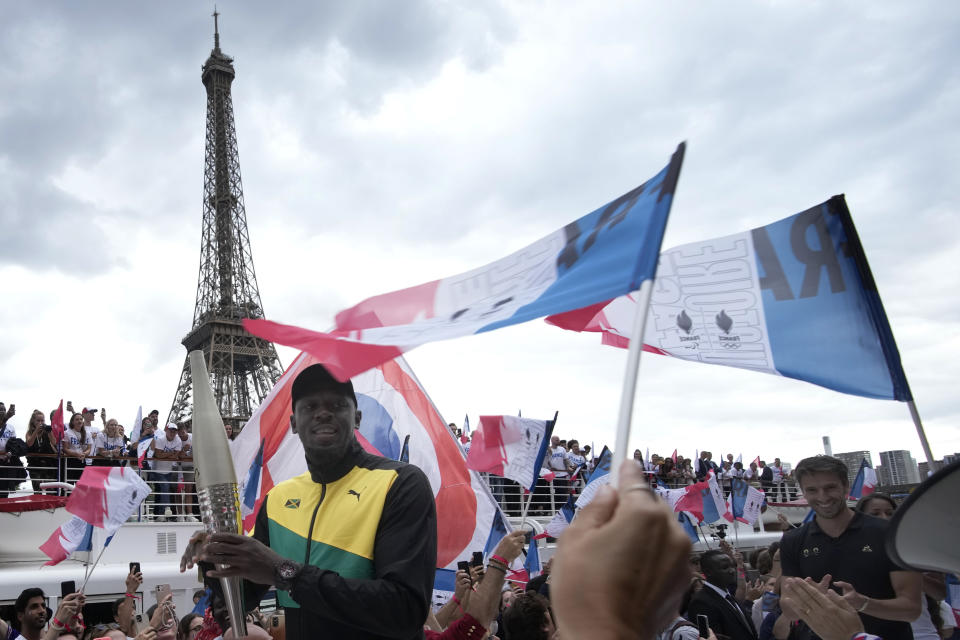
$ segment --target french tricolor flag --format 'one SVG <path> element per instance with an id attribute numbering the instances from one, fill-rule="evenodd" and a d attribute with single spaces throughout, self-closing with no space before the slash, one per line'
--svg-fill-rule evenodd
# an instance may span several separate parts
<path id="1" fill-rule="evenodd" d="M 643 350 L 697 362 L 737 367 L 798 379 L 841 392 L 871 398 L 912 401 L 893 334 L 845 199 L 841 194 L 811 208 L 768 225 L 743 232 L 675 247 L 661 253 L 653 291 L 670 291 L 668 299 L 660 300 L 654 295 L 649 308 Z M 584 309 L 548 317 L 547 322 L 568 330 L 602 332 L 602 343 L 627 349 L 637 303 L 633 293 Z"/>
<path id="2" fill-rule="evenodd" d="M 877 482 L 877 477 L 876 472 L 870 465 L 866 459 L 864 458 L 850 489 L 850 498 L 859 499 L 874 492 Z"/>
<path id="3" fill-rule="evenodd" d="M 663 235 L 680 172 L 685 146 L 680 144 L 667 166 L 646 182 L 511 255 L 462 274 L 371 297 L 337 314 L 333 331 L 319 332 L 260 319 L 244 319 L 244 327 L 251 333 L 266 340 L 300 349 L 315 356 L 340 380 L 349 379 L 425 343 L 476 334 L 607 301 L 640 288 L 642 282 L 653 279 Z"/>

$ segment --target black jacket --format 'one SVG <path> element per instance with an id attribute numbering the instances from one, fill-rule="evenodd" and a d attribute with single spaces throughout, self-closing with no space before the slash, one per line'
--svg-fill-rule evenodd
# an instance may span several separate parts
<path id="1" fill-rule="evenodd" d="M 720 640 L 727 638 L 734 640 L 757 640 L 758 636 L 749 614 L 740 609 L 744 614 L 740 617 L 733 608 L 733 605 L 708 586 L 703 586 L 692 599 L 689 606 L 687 618 L 692 622 L 696 623 L 697 615 L 706 615 L 708 619 L 708 624 Z"/>

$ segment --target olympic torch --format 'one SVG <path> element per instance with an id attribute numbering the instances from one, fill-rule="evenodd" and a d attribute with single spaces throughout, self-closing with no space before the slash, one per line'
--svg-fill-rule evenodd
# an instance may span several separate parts
<path id="1" fill-rule="evenodd" d="M 242 534 L 242 522 L 236 476 L 222 420 L 214 398 L 202 351 L 190 351 L 189 358 L 193 388 L 193 454 L 196 471 L 195 481 L 202 518 L 208 533 L 227 533 Z M 219 578 L 234 637 L 243 637 L 247 635 L 241 578 L 237 577 Z M 226 565 L 216 564 L 217 569 L 223 569 Z"/>

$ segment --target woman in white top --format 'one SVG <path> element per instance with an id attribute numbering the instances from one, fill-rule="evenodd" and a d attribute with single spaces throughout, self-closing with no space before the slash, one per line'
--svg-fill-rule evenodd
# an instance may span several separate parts
<path id="1" fill-rule="evenodd" d="M 65 432 L 63 443 L 63 454 L 66 459 L 66 476 L 65 481 L 74 483 L 78 481 L 85 464 L 84 459 L 89 455 L 93 445 L 92 439 L 84 427 L 82 415 L 75 413 L 71 416 L 69 427 Z"/>
<path id="2" fill-rule="evenodd" d="M 125 442 L 119 431 L 119 422 L 115 419 L 111 418 L 105 422 L 104 430 L 95 438 L 96 450 L 96 455 L 111 458 L 116 458 L 124 455 L 125 451 Z M 99 466 L 122 466 L 123 462 L 115 459 L 105 460 L 98 459 L 93 462 Z"/>

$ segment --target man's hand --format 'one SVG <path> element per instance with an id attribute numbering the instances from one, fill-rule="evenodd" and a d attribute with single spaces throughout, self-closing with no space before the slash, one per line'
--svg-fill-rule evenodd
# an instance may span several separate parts
<path id="1" fill-rule="evenodd" d="M 83 606 L 85 599 L 82 593 L 76 592 L 65 596 L 60 602 L 55 616 L 59 621 L 69 628 L 73 618 Z"/>
<path id="2" fill-rule="evenodd" d="M 857 611 L 866 604 L 869 599 L 868 597 L 856 591 L 855 587 L 851 584 L 843 581 L 835 581 L 834 584 L 841 589 L 843 599 L 856 611 Z"/>
<path id="3" fill-rule="evenodd" d="M 455 577 L 455 589 L 454 594 L 461 603 L 461 607 L 464 605 L 465 599 L 471 591 L 472 581 L 468 572 L 461 570 L 457 570 Z"/>
<path id="4" fill-rule="evenodd" d="M 844 597 L 831 590 L 821 591 L 818 583 L 810 582 L 797 578 L 785 578 L 782 587 L 781 605 L 785 611 L 788 606 L 799 613 L 802 620 L 819 636 L 824 640 L 848 640 L 855 634 L 865 630 L 857 612 Z"/>
<path id="5" fill-rule="evenodd" d="M 126 593 L 135 594 L 142 583 L 142 572 L 137 572 L 135 573 L 131 572 L 126 576 L 125 583 Z"/>
<path id="6" fill-rule="evenodd" d="M 203 545 L 206 541 L 208 533 L 201 530 L 194 533 L 190 539 L 182 555 L 180 562 L 180 572 L 183 573 L 188 569 L 192 569 L 200 559 L 200 552 Z"/>
<path id="7" fill-rule="evenodd" d="M 241 577 L 258 584 L 272 585 L 274 581 L 274 565 L 285 558 L 254 538 L 231 533 L 215 533 L 209 537 L 200 554 L 200 560 L 218 565 L 227 565 L 223 568 L 207 572 L 207 576 L 216 578 L 227 577 Z"/>
<path id="8" fill-rule="evenodd" d="M 620 469 L 619 491 L 606 486 L 568 527 L 559 540 L 551 574 L 551 595 L 560 628 L 565 637 L 604 640 L 608 638 L 634 637 L 640 629 L 663 629 L 676 615 L 682 596 L 689 583 L 689 558 L 691 543 L 668 506 L 656 500 L 646 483 L 640 466 L 628 459 Z"/>
<path id="9" fill-rule="evenodd" d="M 790 621 L 796 621 L 800 619 L 800 610 L 794 608 L 793 604 L 795 600 L 785 600 L 781 596 L 780 603 L 783 616 L 787 617 Z M 820 593 L 826 593 L 829 589 L 832 578 L 831 574 L 825 574 L 818 583 L 811 578 L 802 579 L 802 581 L 809 585 Z M 784 577 L 783 580 L 790 580 L 791 578 Z"/>
<path id="10" fill-rule="evenodd" d="M 500 541 L 494 551 L 494 555 L 498 555 L 507 561 L 508 565 L 520 556 L 523 549 L 525 537 L 525 532 L 520 530 L 516 530 L 504 536 Z"/>
<path id="11" fill-rule="evenodd" d="M 763 592 L 763 581 L 759 578 L 752 583 L 747 582 L 746 600 L 756 600 L 762 596 Z"/>
<path id="12" fill-rule="evenodd" d="M 156 640 L 157 634 L 156 630 L 152 626 L 148 626 L 138 633 L 134 640 Z"/>

